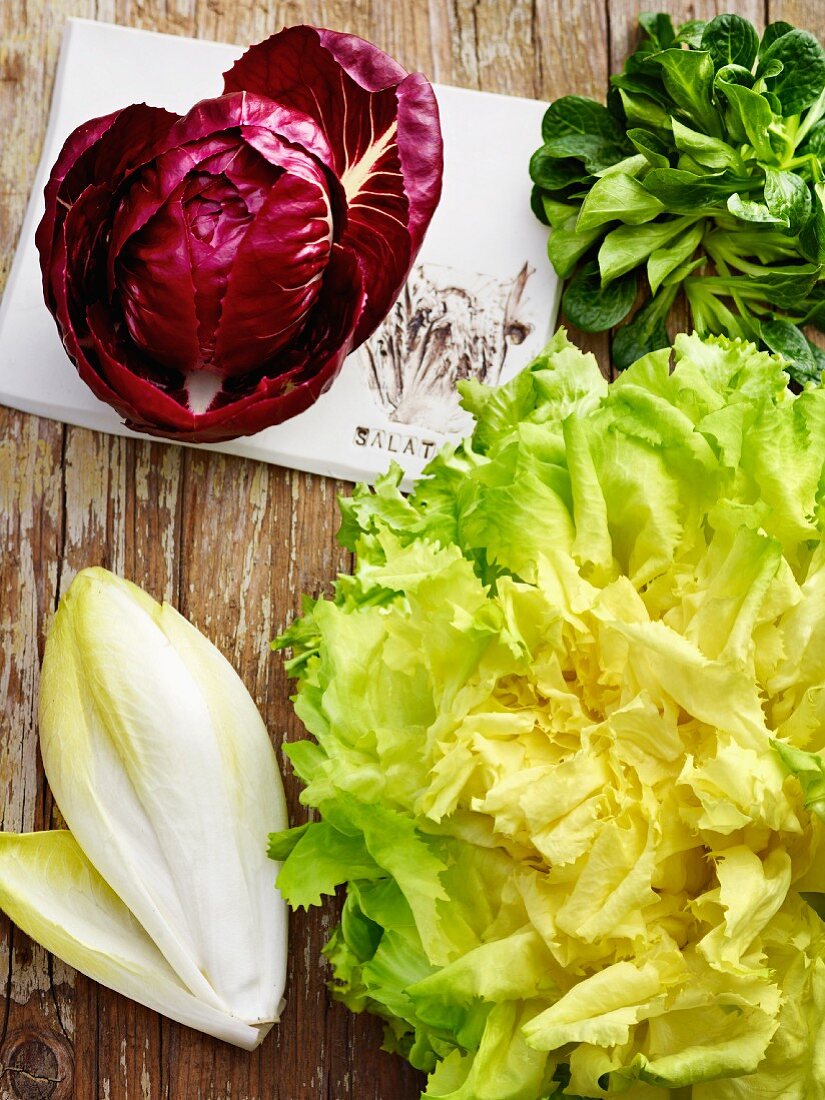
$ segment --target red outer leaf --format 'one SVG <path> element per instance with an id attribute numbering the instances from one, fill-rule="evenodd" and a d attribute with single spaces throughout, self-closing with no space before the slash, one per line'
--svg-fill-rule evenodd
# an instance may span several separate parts
<path id="1" fill-rule="evenodd" d="M 360 256 L 368 298 L 356 335 L 356 346 L 369 336 L 387 313 L 405 281 L 440 196 L 443 158 L 437 106 L 431 86 L 420 73 L 409 77 L 395 61 L 373 45 L 355 36 L 303 26 L 286 29 L 247 51 L 224 76 L 226 92 L 245 90 L 264 95 L 310 115 L 323 129 L 348 200 L 347 228 L 340 242 Z"/>
<path id="2" fill-rule="evenodd" d="M 95 393 L 118 409 L 129 427 L 148 434 L 188 442 L 217 442 L 251 434 L 303 412 L 331 385 L 352 348 L 352 341 L 364 294 L 359 288 L 360 271 L 353 255 L 336 245 L 333 249 L 318 304 L 308 327 L 294 346 L 277 358 L 261 376 L 235 392 L 226 389 L 205 413 L 195 414 L 182 401 L 180 392 L 169 391 L 147 376 L 141 376 L 139 362 L 129 360 L 124 346 L 118 342 L 105 309 L 90 310 L 90 330 L 93 342 L 88 358 L 84 354 L 80 372 Z"/>
<path id="3" fill-rule="evenodd" d="M 251 89 L 232 93 L 227 88 L 227 95 L 201 101 L 169 129 L 165 149 L 176 148 L 201 139 L 207 135 L 221 133 L 232 127 L 250 126 L 265 127 L 280 135 L 287 141 L 311 154 L 328 167 L 333 167 L 333 155 L 328 141 L 312 115 L 292 106 L 275 101 L 265 94 L 250 94 Z"/>
<path id="4" fill-rule="evenodd" d="M 267 199 L 246 233 L 233 262 L 217 333 L 215 360 L 225 375 L 241 374 L 275 355 L 305 324 L 307 314 L 318 298 L 332 248 L 332 221 L 330 203 L 323 176 L 319 172 L 314 180 L 286 172 L 273 187 Z"/>
<path id="5" fill-rule="evenodd" d="M 53 298 L 47 275 L 52 265 L 51 260 L 56 235 L 60 233 L 67 210 L 88 186 L 108 183 L 112 192 L 126 173 L 145 161 L 160 144 L 178 116 L 161 109 L 138 104 L 85 123 L 76 129 L 67 139 L 55 164 L 45 190 L 45 213 L 37 229 L 35 239 L 40 256 L 47 305 L 53 310 Z"/>

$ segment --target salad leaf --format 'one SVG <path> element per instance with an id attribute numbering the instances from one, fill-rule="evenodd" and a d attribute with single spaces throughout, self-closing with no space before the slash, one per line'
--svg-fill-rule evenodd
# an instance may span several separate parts
<path id="1" fill-rule="evenodd" d="M 406 499 L 397 468 L 343 502 L 345 544 L 357 552 L 354 574 L 339 578 L 333 598 L 313 601 L 277 644 L 292 648 L 297 710 L 313 738 L 288 749 L 320 818 L 273 838 L 273 854 L 286 859 L 278 882 L 291 904 L 301 906 L 344 883 L 343 915 L 326 948 L 337 998 L 386 1021 L 386 1045 L 429 1074 L 425 1097 L 513 1100 L 624 1095 L 640 1100 L 784 1097 L 810 1100 L 825 1090 L 825 948 L 822 795 L 825 785 L 825 510 L 821 505 L 825 444 L 825 392 L 815 387 L 793 395 L 780 357 L 741 340 L 687 336 L 638 360 L 611 385 L 561 331 L 529 368 L 497 390 L 472 381 L 461 384 L 463 404 L 477 420 L 472 437 L 441 452 Z"/>
<path id="2" fill-rule="evenodd" d="M 563 307 L 566 315 L 574 325 L 587 331 L 603 331 L 612 327 L 625 318 L 635 302 L 636 294 L 636 279 L 628 276 L 614 280 L 603 289 L 597 262 L 592 262 L 579 269 L 568 285 L 563 298 Z"/>
<path id="3" fill-rule="evenodd" d="M 709 53 L 716 69 L 729 65 L 737 65 L 750 70 L 755 62 L 759 48 L 759 38 L 755 29 L 749 21 L 735 14 L 724 14 L 717 17 L 707 24 L 703 30 L 701 41 L 701 48 Z"/>
<path id="4" fill-rule="evenodd" d="M 781 103 L 783 116 L 797 115 L 817 100 L 825 86 L 825 51 L 815 37 L 806 31 L 794 28 L 774 40 L 768 48 L 760 54 L 760 69 L 767 70 L 773 62 L 779 62 L 781 66 L 769 82 L 770 89 Z"/>
<path id="5" fill-rule="evenodd" d="M 613 355 L 616 366 L 623 370 L 647 353 L 668 346 L 669 340 L 666 325 L 666 317 L 675 297 L 677 288 L 673 286 L 664 289 L 655 294 L 635 315 L 632 321 L 617 331 L 613 341 Z"/>
<path id="6" fill-rule="evenodd" d="M 0 833 L 0 905 L 27 933 L 86 974 L 189 1025 L 251 1049 L 259 1043 L 279 1017 L 286 972 L 286 910 L 274 889 L 276 872 L 265 851 L 267 834 L 286 823 L 284 794 L 274 752 L 260 714 L 239 677 L 217 649 L 168 604 L 158 604 L 140 588 L 98 567 L 79 572 L 60 602 L 47 638 L 40 680 L 40 748 L 48 783 L 69 831 L 24 835 Z"/>
<path id="7" fill-rule="evenodd" d="M 590 286 L 596 261 L 605 290 L 617 278 L 635 279 L 638 292 L 646 280 L 655 294 L 664 285 L 677 287 L 665 316 L 659 317 L 661 298 L 618 338 L 616 366 L 631 361 L 631 353 L 661 345 L 680 289 L 684 290 L 697 332 L 731 335 L 758 341 L 763 348 L 794 347 L 790 373 L 795 383 L 820 382 L 819 357 L 799 328 L 808 324 L 825 332 L 820 288 L 825 279 L 825 51 L 812 34 L 781 21 L 770 24 L 760 38 L 752 24 L 735 13 L 676 26 L 665 12 L 640 16 L 640 41 L 620 72 L 611 77 L 609 107 L 574 95 L 562 98 L 548 108 L 542 146 L 534 156 L 533 176 L 540 199 L 539 216 L 546 220 L 547 203 L 569 203 L 573 187 L 578 190 L 568 222 L 552 225 L 547 252 L 559 275 Z M 791 294 L 784 272 L 808 262 L 818 269 Z M 610 310 L 583 312 L 576 323 L 588 331 L 599 331 Z M 791 343 L 776 334 L 798 331 Z"/>
<path id="8" fill-rule="evenodd" d="M 154 1010 L 250 1051 L 259 1045 L 271 1025 L 254 1026 L 196 997 L 184 984 L 136 919 L 96 870 L 67 830 L 24 834 L 0 833 L 0 907 L 17 925 L 49 951 L 92 978 Z"/>

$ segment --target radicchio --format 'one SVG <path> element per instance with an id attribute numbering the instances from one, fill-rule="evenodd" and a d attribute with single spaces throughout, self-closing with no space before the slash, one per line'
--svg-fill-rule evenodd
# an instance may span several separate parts
<path id="1" fill-rule="evenodd" d="M 46 211 L 37 233 L 46 303 L 56 320 L 66 350 L 92 392 L 115 408 L 132 429 L 191 442 L 223 440 L 253 433 L 305 410 L 331 384 L 346 358 L 383 320 L 404 284 L 441 194 L 442 148 L 437 106 L 430 84 L 360 37 L 298 25 L 250 48 L 225 76 L 225 94 L 199 103 L 185 116 L 138 104 L 80 126 L 66 141 L 45 191 Z"/>

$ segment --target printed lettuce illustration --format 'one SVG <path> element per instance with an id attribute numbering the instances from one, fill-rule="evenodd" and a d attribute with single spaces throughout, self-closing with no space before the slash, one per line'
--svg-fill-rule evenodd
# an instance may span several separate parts
<path id="1" fill-rule="evenodd" d="M 440 454 L 408 500 L 398 492 L 398 470 L 343 502 L 342 542 L 358 554 L 354 576 L 340 576 L 333 600 L 316 599 L 283 638 L 298 685 L 296 710 L 314 738 L 288 746 L 291 760 L 321 820 L 272 836 L 272 856 L 285 860 L 278 884 L 292 906 L 310 906 L 345 885 L 342 918 L 326 948 L 340 1000 L 385 1018 L 387 1045 L 430 1076 L 424 1097 L 445 1100 L 544 1100 L 549 1097 L 810 1100 L 825 1093 L 825 926 L 817 913 L 825 886 L 819 794 L 825 738 L 825 553 L 822 537 L 825 394 L 816 388 L 792 394 L 779 358 L 738 340 L 680 335 L 674 348 L 648 354 L 610 385 L 561 332 L 527 370 L 499 390 L 463 382 L 463 402 L 477 420 L 471 439 Z"/>

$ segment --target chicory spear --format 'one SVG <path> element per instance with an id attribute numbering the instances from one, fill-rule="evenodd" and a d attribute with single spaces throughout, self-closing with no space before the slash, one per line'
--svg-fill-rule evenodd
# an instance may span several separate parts
<path id="1" fill-rule="evenodd" d="M 441 194 L 442 146 L 437 105 L 432 88 L 422 74 L 410 74 L 373 44 L 352 35 L 297 25 L 249 49 L 225 75 L 225 94 L 198 103 L 183 117 L 140 103 L 83 124 L 69 136 L 45 191 L 45 213 L 37 234 L 46 304 L 56 320 L 65 348 L 85 383 L 138 431 L 193 442 L 224 440 L 253 433 L 305 410 L 333 381 L 349 352 L 362 343 L 385 317 L 406 279 Z"/>
<path id="2" fill-rule="evenodd" d="M 825 329 L 825 53 L 813 35 L 781 21 L 769 24 L 761 38 L 747 19 L 728 13 L 705 23 L 694 20 L 674 30 L 669 14 L 642 15 L 642 41 L 618 75 L 612 77 L 607 107 L 584 97 L 566 96 L 551 104 L 542 123 L 543 146 L 532 156 L 533 208 L 553 229 L 547 250 L 558 275 L 570 279 L 563 301 L 569 320 L 587 331 L 604 331 L 630 315 L 641 284 L 647 293 L 638 313 L 617 334 L 612 355 L 617 366 L 625 367 L 646 352 L 669 344 L 666 322 L 680 287 L 685 290 L 696 331 L 750 339 L 786 357 L 795 381 L 819 380 L 825 355 L 801 333 L 802 324 Z"/>
<path id="3" fill-rule="evenodd" d="M 159 605 L 139 588 L 99 568 L 80 572 L 61 603 L 47 641 L 41 678 L 40 739 L 45 774 L 69 830 L 26 835 L 0 834 L 0 906 L 34 939 L 91 977 L 179 1021 L 251 1050 L 278 1019 L 285 977 L 286 923 L 283 903 L 274 888 L 275 872 L 266 855 L 267 834 L 286 819 L 284 796 L 274 752 L 256 706 L 235 672 L 215 647 L 169 605 Z"/>

